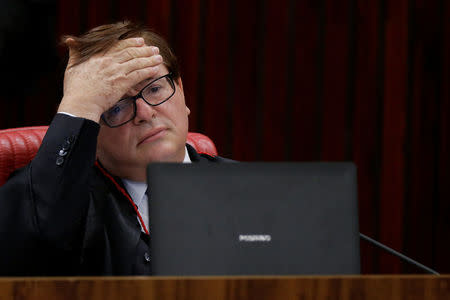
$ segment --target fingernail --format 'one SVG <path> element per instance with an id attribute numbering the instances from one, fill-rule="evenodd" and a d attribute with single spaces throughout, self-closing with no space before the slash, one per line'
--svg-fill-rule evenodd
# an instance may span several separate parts
<path id="1" fill-rule="evenodd" d="M 159 48 L 154 46 L 152 46 L 153 55 L 154 54 L 159 54 Z"/>
<path id="2" fill-rule="evenodd" d="M 144 43 L 144 39 L 140 37 L 136 38 L 135 37 L 136 42 L 141 45 L 142 44 Z"/>
<path id="3" fill-rule="evenodd" d="M 159 63 L 163 62 L 161 61 L 163 60 L 161 55 L 156 55 L 154 58 L 154 62 Z"/>

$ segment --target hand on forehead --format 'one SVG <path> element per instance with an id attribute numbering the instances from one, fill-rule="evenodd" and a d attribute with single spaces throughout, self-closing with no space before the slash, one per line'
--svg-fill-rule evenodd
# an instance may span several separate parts
<path id="1" fill-rule="evenodd" d="M 122 40 L 120 40 L 115 44 L 112 46 L 108 52 L 116 52 L 125 49 L 129 47 L 138 47 L 145 46 L 145 42 L 143 38 L 141 37 L 133 37 L 135 38 L 130 38 Z"/>
<path id="2" fill-rule="evenodd" d="M 148 46 L 144 44 L 142 38 L 129 38 L 131 39 L 122 40 L 118 42 L 110 49 L 104 54 L 116 58 L 118 62 L 123 63 L 136 58 L 149 57 L 159 54 L 159 49 L 154 46 Z"/>
<path id="3" fill-rule="evenodd" d="M 141 82 L 149 78 L 156 78 L 161 72 L 161 68 L 165 68 L 162 63 L 162 59 L 161 55 L 154 55 L 160 51 L 155 47 L 151 46 L 146 46 L 142 38 L 130 38 L 118 42 L 106 52 L 100 55 L 96 55 L 77 65 L 70 62 L 75 61 L 77 54 L 73 42 L 68 43 L 69 47 L 69 65 L 65 72 L 64 89 L 64 96 L 59 109 L 77 116 L 88 118 L 98 122 L 101 114 L 113 105 L 126 93 Z"/>

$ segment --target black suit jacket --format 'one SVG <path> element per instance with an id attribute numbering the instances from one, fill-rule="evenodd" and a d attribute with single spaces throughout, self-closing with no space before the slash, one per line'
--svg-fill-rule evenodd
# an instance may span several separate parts
<path id="1" fill-rule="evenodd" d="M 147 275 L 152 273 L 147 260 L 149 248 L 149 237 L 141 231 L 135 210 L 127 197 L 121 180 L 108 173 L 95 159 L 97 140 L 99 125 L 93 121 L 57 114 L 51 124 L 36 156 L 30 164 L 16 172 L 0 190 L 0 275 L 12 276 L 35 275 Z M 191 147 L 187 145 L 191 161 L 199 163 L 213 163 L 230 161 L 223 158 L 199 154 Z"/>

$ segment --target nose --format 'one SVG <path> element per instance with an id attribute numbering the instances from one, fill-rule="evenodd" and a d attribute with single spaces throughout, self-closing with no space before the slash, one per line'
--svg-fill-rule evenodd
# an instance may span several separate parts
<path id="1" fill-rule="evenodd" d="M 155 107 L 152 106 L 146 103 L 142 98 L 138 98 L 136 101 L 136 115 L 133 121 L 136 125 L 138 125 L 142 123 L 147 122 L 156 117 L 157 112 L 155 108 Z"/>

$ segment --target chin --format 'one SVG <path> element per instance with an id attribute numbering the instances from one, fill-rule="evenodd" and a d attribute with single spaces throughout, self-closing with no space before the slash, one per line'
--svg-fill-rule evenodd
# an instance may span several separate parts
<path id="1" fill-rule="evenodd" d="M 183 161 L 184 157 L 184 145 L 183 146 L 183 151 L 179 150 L 181 149 L 172 144 L 164 144 L 162 145 L 158 145 L 158 147 L 152 147 L 146 151 L 146 157 L 145 162 L 146 160 L 147 164 L 153 162 L 179 162 L 180 160 L 178 156 L 182 155 L 178 153 L 182 152 L 183 153 L 183 157 L 181 157 L 181 161 Z"/>

